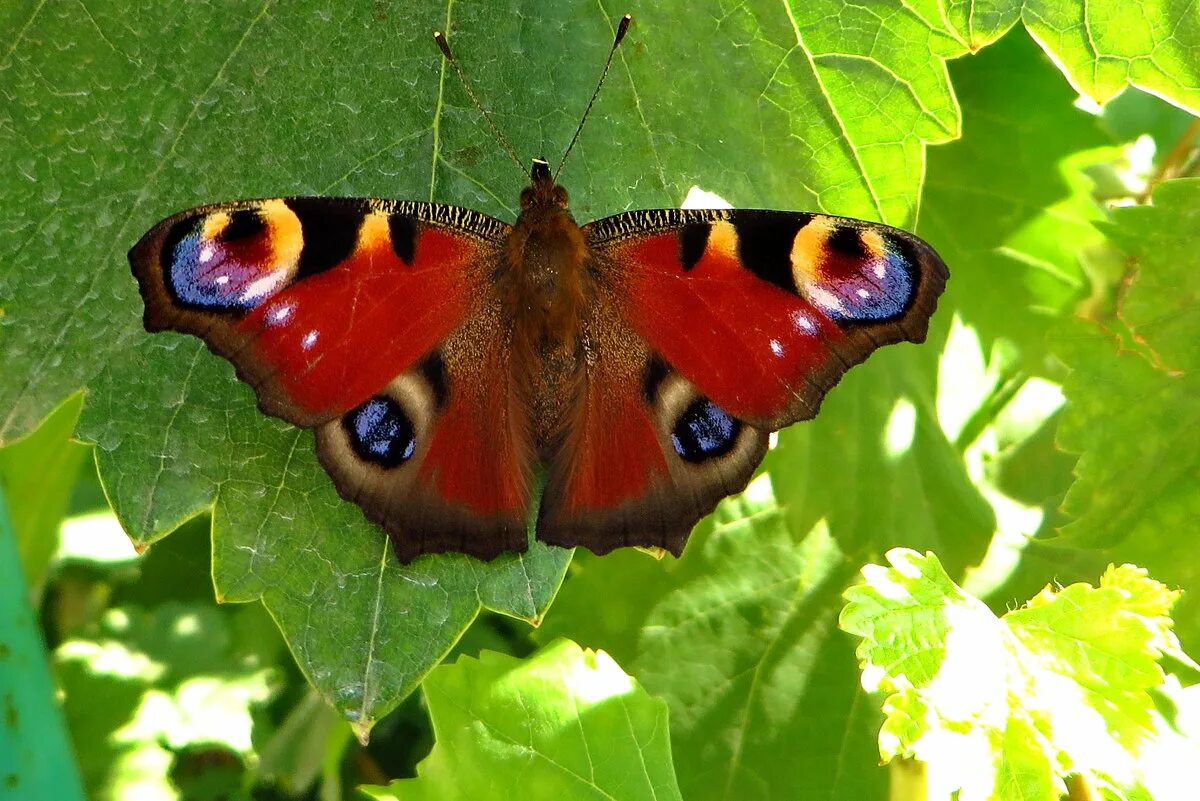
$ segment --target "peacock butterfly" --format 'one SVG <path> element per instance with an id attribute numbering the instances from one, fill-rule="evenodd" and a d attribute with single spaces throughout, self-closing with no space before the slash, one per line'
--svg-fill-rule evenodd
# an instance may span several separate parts
<path id="1" fill-rule="evenodd" d="M 422 202 L 321 197 L 234 201 L 187 210 L 159 222 L 128 254 L 145 304 L 145 328 L 192 333 L 234 364 L 239 377 L 254 387 L 262 412 L 315 431 L 316 453 L 340 493 L 386 530 L 402 563 L 429 552 L 459 551 L 484 559 L 524 549 L 536 467 L 546 467 L 535 533 L 542 541 L 566 547 L 584 545 L 599 555 L 621 546 L 658 546 L 679 555 L 694 524 L 723 497 L 743 489 L 766 451 L 769 432 L 814 416 L 823 397 L 847 370 L 884 344 L 922 340 L 949 272 L 932 248 L 910 233 L 882 225 L 814 213 L 762 210 L 647 210 L 622 213 L 579 227 L 568 210 L 568 197 L 545 160 L 535 159 L 514 225 L 463 208 Z M 475 100 L 443 36 L 437 41 Z M 630 21 L 621 21 L 604 73 Z"/>

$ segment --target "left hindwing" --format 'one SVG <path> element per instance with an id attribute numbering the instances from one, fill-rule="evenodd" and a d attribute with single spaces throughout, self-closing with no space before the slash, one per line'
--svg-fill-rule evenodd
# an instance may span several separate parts
<path id="1" fill-rule="evenodd" d="M 539 538 L 552 542 L 584 544 L 602 552 L 621 545 L 656 545 L 678 553 L 695 523 L 723 497 L 744 487 L 766 451 L 767 433 L 816 414 L 823 397 L 845 372 L 880 346 L 905 340 L 921 343 L 949 272 L 929 245 L 911 234 L 881 225 L 825 215 L 761 210 L 661 210 L 632 212 L 600 220 L 584 227 L 595 291 L 585 328 L 585 338 L 595 344 L 564 449 L 553 462 L 539 520 Z"/>

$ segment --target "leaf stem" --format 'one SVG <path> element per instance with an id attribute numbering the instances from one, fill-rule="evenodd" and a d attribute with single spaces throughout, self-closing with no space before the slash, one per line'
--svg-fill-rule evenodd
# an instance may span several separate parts
<path id="1" fill-rule="evenodd" d="M 1193 120 L 1181 137 L 1177 140 L 1172 148 L 1159 164 L 1151 178 L 1147 182 L 1145 189 L 1138 195 L 1137 200 L 1139 204 L 1147 204 L 1155 188 L 1165 180 L 1172 177 L 1185 160 L 1192 149 L 1193 142 L 1200 133 L 1200 117 Z"/>

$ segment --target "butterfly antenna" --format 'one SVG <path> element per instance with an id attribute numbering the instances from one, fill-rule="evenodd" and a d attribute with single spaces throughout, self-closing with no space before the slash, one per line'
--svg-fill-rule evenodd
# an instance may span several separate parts
<path id="1" fill-rule="evenodd" d="M 555 182 L 578 138 L 609 71 L 615 52 L 626 34 L 632 19 L 631 15 L 627 13 L 621 18 L 609 53 L 599 80 L 582 116 L 575 132 L 554 174 Z"/>
<path id="2" fill-rule="evenodd" d="M 434 31 L 433 36 L 445 57 L 452 66 L 469 98 L 485 119 L 494 135 L 520 170 L 525 174 L 525 167 L 512 146 L 500 131 L 490 114 L 480 102 L 471 87 L 458 61 L 452 52 L 445 36 L 441 31 Z"/>

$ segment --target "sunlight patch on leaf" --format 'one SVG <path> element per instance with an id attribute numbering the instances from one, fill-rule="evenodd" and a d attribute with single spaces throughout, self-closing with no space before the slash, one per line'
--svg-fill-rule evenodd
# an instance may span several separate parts
<path id="1" fill-rule="evenodd" d="M 58 561 L 79 561 L 109 564 L 135 561 L 140 556 L 115 515 L 109 510 L 70 517 L 64 520 L 60 532 L 60 543 L 54 558 Z"/>
<path id="2" fill-rule="evenodd" d="M 884 761 L 907 755 L 928 763 L 935 796 L 961 790 L 963 799 L 1017 800 L 1066 791 L 1062 778 L 1071 773 L 1085 774 L 1103 784 L 1130 786 L 1142 779 L 1137 761 L 1159 727 L 1150 691 L 1163 683 L 1160 656 L 1177 646 L 1169 613 L 1179 594 L 1148 578 L 1145 571 L 1128 565 L 1109 567 L 1096 587 L 1080 584 L 1042 592 L 1022 608 L 999 617 L 951 581 L 935 556 L 898 548 L 887 553 L 889 566 L 866 565 L 863 582 L 848 589 L 839 623 L 844 630 L 862 638 L 857 650 L 866 690 L 881 693 L 886 718 L 878 739 Z"/>
<path id="3" fill-rule="evenodd" d="M 906 398 L 900 397 L 896 401 L 885 425 L 884 434 L 884 446 L 886 455 L 893 460 L 901 458 L 909 450 L 912 445 L 915 433 L 917 413 L 914 405 Z"/>
<path id="4" fill-rule="evenodd" d="M 419 799 L 453 800 L 503 797 L 653 800 L 680 799 L 671 758 L 666 704 L 648 694 L 605 653 L 583 649 L 568 640 L 557 640 L 524 660 L 486 651 L 477 659 L 465 657 L 436 669 L 423 685 L 437 740 L 431 754 L 417 766 L 417 778 L 396 781 L 386 788 L 363 788 L 380 801 Z"/>

